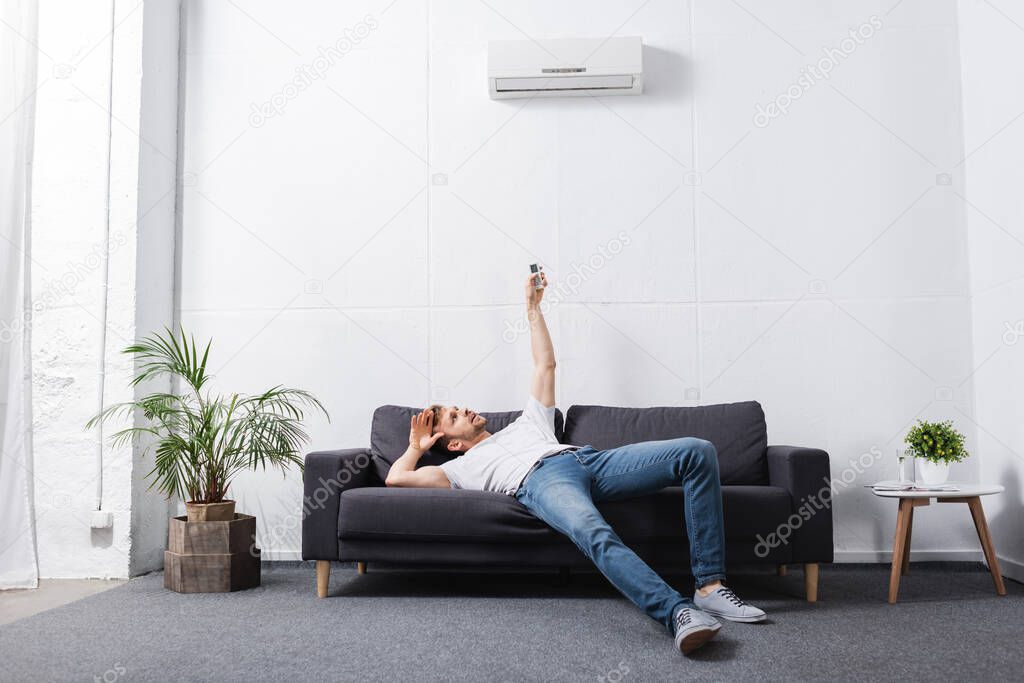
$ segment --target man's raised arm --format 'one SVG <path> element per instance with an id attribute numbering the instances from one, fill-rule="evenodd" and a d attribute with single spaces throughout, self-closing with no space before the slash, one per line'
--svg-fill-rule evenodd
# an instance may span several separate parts
<path id="1" fill-rule="evenodd" d="M 540 272 L 542 288 L 538 290 L 534 286 L 534 274 L 528 277 L 526 286 L 527 314 L 531 332 L 531 341 L 534 369 L 531 387 L 531 395 L 545 407 L 552 407 L 555 403 L 555 373 L 556 361 L 552 342 L 540 306 L 547 283 L 545 274 Z"/>

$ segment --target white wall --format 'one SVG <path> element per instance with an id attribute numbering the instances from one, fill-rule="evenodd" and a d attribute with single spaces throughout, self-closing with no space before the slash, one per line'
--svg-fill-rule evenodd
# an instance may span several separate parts
<path id="1" fill-rule="evenodd" d="M 136 448 L 112 448 L 108 436 L 122 424 L 98 432 L 85 430 L 86 421 L 103 406 L 131 399 L 132 360 L 120 351 L 142 333 L 172 321 L 176 135 L 177 54 L 177 0 L 87 3 L 64 0 L 42 0 L 39 4 L 39 68 L 33 176 L 32 255 L 32 345 L 36 524 L 40 575 L 45 578 L 76 577 L 123 577 L 161 567 L 166 535 L 166 503 L 147 491 L 141 476 L 153 466 Z M 102 510 L 113 513 L 112 528 L 91 529 L 91 514 L 97 503 L 98 448 L 102 449 Z M 169 69 L 143 59 L 144 17 L 147 41 L 169 54 Z"/>
<path id="2" fill-rule="evenodd" d="M 141 61 L 141 81 L 134 81 L 139 94 L 138 191 L 136 195 L 137 239 L 135 254 L 135 326 L 138 334 L 144 335 L 166 327 L 173 327 L 175 294 L 176 210 L 178 179 L 178 122 L 179 0 L 146 0 L 142 10 Z M 143 450 L 149 443 L 138 444 L 133 452 L 132 563 L 130 569 L 133 575 L 162 568 L 167 539 L 168 502 L 157 492 L 149 490 L 150 480 L 146 478 L 153 465 L 153 457 Z M 169 379 L 159 379 L 138 386 L 136 397 L 171 388 Z"/>
<path id="3" fill-rule="evenodd" d="M 970 433 L 972 349 L 962 172 L 955 166 L 963 151 L 956 7 L 954 1 L 730 3 L 713 0 L 629 2 L 313 2 L 297 7 L 275 2 L 187 2 L 180 315 L 186 330 L 212 338 L 219 386 L 251 392 L 281 382 L 312 390 L 325 401 L 334 420 L 311 422 L 314 449 L 367 444 L 371 411 L 381 403 L 420 405 L 439 399 L 494 410 L 521 406 L 527 391 L 528 341 L 502 335 L 521 312 L 521 284 L 529 262 L 543 262 L 553 282 L 569 287 L 577 268 L 625 233 L 630 243 L 577 286 L 548 314 L 560 360 L 559 404 L 686 405 L 756 399 L 766 408 L 770 441 L 828 448 L 835 475 L 858 474 L 836 499 L 836 545 L 840 559 L 884 559 L 896 511 L 860 486 L 895 474 L 894 450 L 914 418 L 952 418 Z M 485 66 L 488 39 L 641 34 L 645 43 L 646 92 L 635 98 L 490 101 L 486 95 Z M 300 476 L 249 475 L 234 486 L 242 509 L 260 515 L 261 543 L 268 557 L 296 557 L 299 548 Z M 913 541 L 918 556 L 977 557 L 970 520 L 957 511 L 938 508 L 919 518 Z M 837 57 L 829 79 L 815 79 L 783 115 L 756 126 L 757 110 L 799 83 L 804 71 L 866 22 L 871 36 Z M 288 83 L 362 22 L 373 27 L 307 88 L 287 92 Z M 884 455 L 859 474 L 849 464 L 874 447 Z M 979 477 L 975 458 L 954 471 L 960 480 Z M 279 112 L 259 114 L 260 103 L 277 101 Z"/>
<path id="4" fill-rule="evenodd" d="M 985 499 L 984 503 L 1004 574 L 1024 581 L 1024 426 L 1021 416 L 1024 406 L 1018 386 L 1024 377 L 1024 344 L 1018 343 L 1024 328 L 1024 204 L 1020 191 L 1024 179 L 1019 152 L 1024 146 L 1024 90 L 1019 86 L 1024 79 L 1024 43 L 1021 39 L 1024 12 L 1010 3 L 991 4 L 978 0 L 963 0 L 959 3 L 964 105 L 965 162 L 962 166 L 970 205 L 967 215 L 971 268 L 976 400 L 972 418 L 977 424 L 977 450 L 981 457 L 983 479 L 1004 484 L 1006 493 Z"/>
<path id="5" fill-rule="evenodd" d="M 123 454 L 105 459 L 103 508 L 114 513 L 114 528 L 98 531 L 90 529 L 90 512 L 94 509 L 97 478 L 95 433 L 84 430 L 85 422 L 97 411 L 104 308 L 104 275 L 102 263 L 107 212 L 110 128 L 111 38 L 112 2 L 90 7 L 83 3 L 40 2 L 39 43 L 41 48 L 33 184 L 33 298 L 35 305 L 32 322 L 35 495 L 40 574 L 44 577 L 126 577 L 130 550 L 130 459 Z M 132 331 L 116 327 L 117 315 L 111 317 L 111 338 L 131 339 Z M 126 233 L 112 230 L 116 250 L 130 250 Z"/>

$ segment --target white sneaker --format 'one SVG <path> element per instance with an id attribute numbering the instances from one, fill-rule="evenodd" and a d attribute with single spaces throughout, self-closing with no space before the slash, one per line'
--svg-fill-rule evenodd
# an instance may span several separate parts
<path id="1" fill-rule="evenodd" d="M 766 619 L 766 613 L 762 610 L 746 603 L 741 599 L 728 587 L 720 586 L 706 596 L 701 596 L 699 591 L 695 592 L 693 600 L 696 606 L 707 613 L 735 622 L 753 623 L 762 621 Z"/>
<path id="2" fill-rule="evenodd" d="M 673 619 L 675 647 L 684 654 L 688 654 L 713 638 L 721 627 L 721 623 L 706 613 L 693 607 L 683 606 L 675 613 Z"/>

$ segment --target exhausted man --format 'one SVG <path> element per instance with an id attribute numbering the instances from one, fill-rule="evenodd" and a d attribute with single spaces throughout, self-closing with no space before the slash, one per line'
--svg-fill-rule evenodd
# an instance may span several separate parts
<path id="1" fill-rule="evenodd" d="M 686 438 L 640 443 L 604 450 L 559 443 L 554 433 L 555 399 L 555 354 L 540 305 L 547 282 L 543 273 L 528 277 L 526 295 L 534 365 L 531 395 L 520 418 L 494 434 L 488 432 L 486 419 L 468 408 L 432 406 L 411 418 L 409 448 L 392 466 L 385 482 L 388 486 L 457 488 L 494 491 L 513 496 L 533 514 L 570 539 L 627 598 L 673 633 L 676 648 L 686 655 L 715 636 L 721 625 L 714 616 L 743 623 L 765 620 L 765 612 L 744 602 L 721 581 L 725 578 L 723 516 L 716 448 L 706 440 Z M 620 539 L 595 507 L 595 503 L 652 494 L 672 484 L 683 486 L 692 572 L 698 587 L 691 601 L 673 589 Z M 459 456 L 441 465 L 416 468 L 421 455 L 437 443 Z"/>

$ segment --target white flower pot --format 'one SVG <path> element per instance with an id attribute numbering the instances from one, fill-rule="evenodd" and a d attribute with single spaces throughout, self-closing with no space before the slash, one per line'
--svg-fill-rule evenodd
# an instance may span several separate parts
<path id="1" fill-rule="evenodd" d="M 935 463 L 931 461 L 923 459 L 918 459 L 918 471 L 921 483 L 927 486 L 936 486 L 944 484 L 948 480 L 950 465 L 947 463 Z"/>

